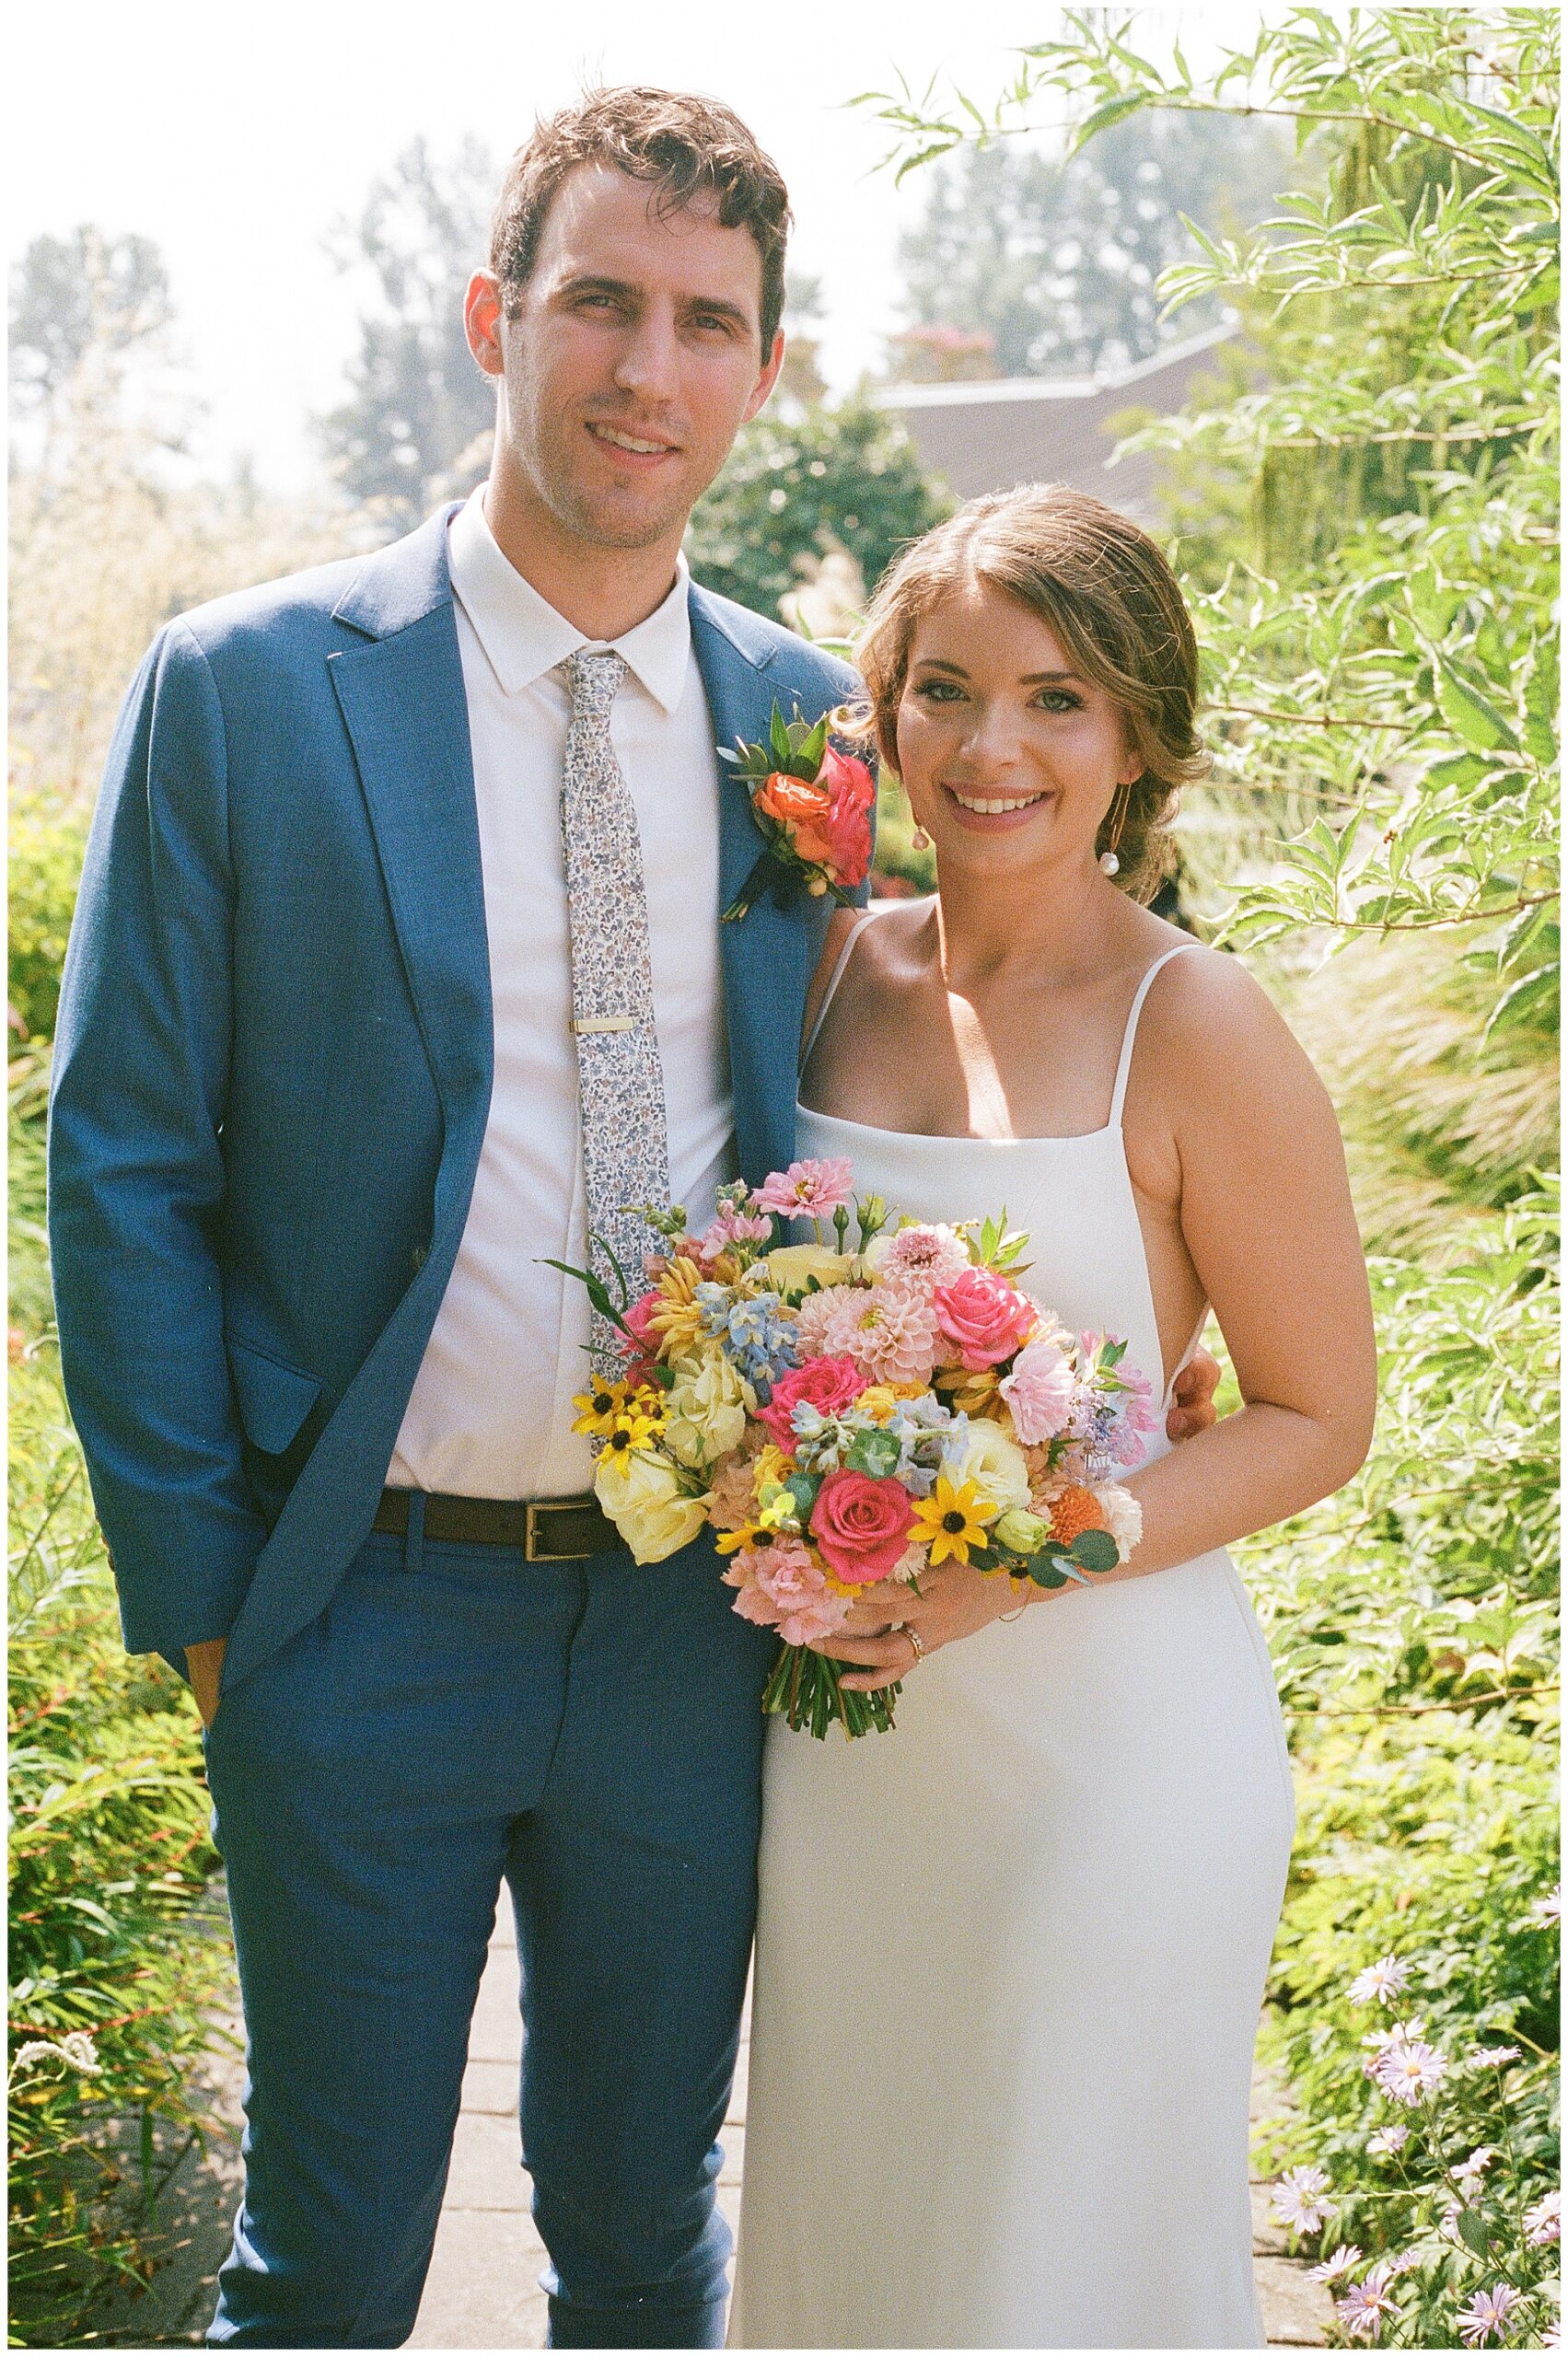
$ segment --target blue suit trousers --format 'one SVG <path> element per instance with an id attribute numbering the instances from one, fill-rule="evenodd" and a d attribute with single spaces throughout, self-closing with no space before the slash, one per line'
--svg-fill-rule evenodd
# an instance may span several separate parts
<path id="1" fill-rule="evenodd" d="M 763 1682 L 775 1641 L 734 1615 L 708 1539 L 645 1569 L 620 1549 L 584 1562 L 531 1564 L 510 1548 L 422 1542 L 417 1510 L 407 1539 L 372 1535 L 321 1615 L 224 1698 L 208 1737 L 208 1771 L 229 1890 L 249 2037 L 245 2191 L 211 2340 L 257 2347 L 396 2347 L 409 2336 L 418 2307 L 446 2183 L 472 2014 L 501 1885 L 508 1884 L 517 1922 L 524 2038 L 520 2144 L 549 2267 L 553 2347 L 720 2346 L 729 2237 L 714 2199 L 754 1916 Z"/>

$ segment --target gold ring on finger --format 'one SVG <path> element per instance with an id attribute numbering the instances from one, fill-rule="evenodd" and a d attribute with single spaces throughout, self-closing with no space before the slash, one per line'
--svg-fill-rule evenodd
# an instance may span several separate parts
<path id="1" fill-rule="evenodd" d="M 905 1623 L 901 1631 L 908 1639 L 912 1646 L 913 1656 L 912 1667 L 919 1666 L 925 1657 L 926 1648 L 916 1628 L 911 1624 Z"/>

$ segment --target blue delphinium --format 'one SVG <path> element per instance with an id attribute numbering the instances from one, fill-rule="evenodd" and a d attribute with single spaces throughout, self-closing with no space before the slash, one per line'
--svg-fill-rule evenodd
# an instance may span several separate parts
<path id="1" fill-rule="evenodd" d="M 777 1294 L 766 1293 L 738 1300 L 727 1287 L 710 1282 L 697 1286 L 693 1298 L 702 1313 L 706 1332 L 717 1339 L 723 1351 L 755 1392 L 759 1405 L 767 1405 L 774 1379 L 797 1363 L 794 1322 Z"/>

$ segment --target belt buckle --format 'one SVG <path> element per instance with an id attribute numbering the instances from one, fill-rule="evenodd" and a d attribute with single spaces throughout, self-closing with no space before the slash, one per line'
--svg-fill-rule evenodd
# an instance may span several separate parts
<path id="1" fill-rule="evenodd" d="M 573 1511 L 552 1502 L 526 1502 L 525 1543 L 526 1559 L 530 1562 L 547 1562 L 581 1560 L 580 1550 L 553 1550 L 540 1543 L 541 1533 L 541 1518 L 555 1514 Z"/>

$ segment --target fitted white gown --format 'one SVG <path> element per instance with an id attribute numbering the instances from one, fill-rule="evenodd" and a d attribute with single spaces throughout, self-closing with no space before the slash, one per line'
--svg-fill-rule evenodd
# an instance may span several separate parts
<path id="1" fill-rule="evenodd" d="M 906 1682 L 892 1734 L 818 1742 L 775 1720 L 769 1730 L 743 2201 L 732 2347 L 1209 2349 L 1263 2345 L 1252 2271 L 1248 2177 L 1249 2090 L 1254 2039 L 1295 1822 L 1289 1765 L 1267 1646 L 1228 1555 L 1219 1550 L 1146 1578 L 1070 1594 L 936 1651 Z M 801 1109 L 798 1152 L 854 1157 L 856 1186 L 916 1216 L 949 1221 L 1003 1210 L 1031 1237 L 1025 1285 L 1074 1329 L 1109 1328 L 1158 1386 L 1161 1345 L 1120 1124 L 1137 1022 L 1153 968 L 1131 1009 L 1107 1128 L 1086 1136 L 996 1142 L 895 1133 Z"/>

